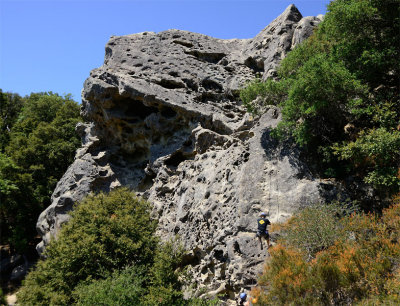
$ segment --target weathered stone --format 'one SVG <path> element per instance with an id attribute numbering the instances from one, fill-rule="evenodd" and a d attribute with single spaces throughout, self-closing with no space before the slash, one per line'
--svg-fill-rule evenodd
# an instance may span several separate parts
<path id="1" fill-rule="evenodd" d="M 28 265 L 24 264 L 16 267 L 12 270 L 10 278 L 11 281 L 19 281 L 23 279 L 27 273 L 28 271 Z"/>
<path id="2" fill-rule="evenodd" d="M 104 66 L 93 70 L 84 84 L 82 114 L 88 123 L 76 126 L 84 146 L 77 151 L 75 160 L 57 185 L 52 197 L 52 204 L 40 215 L 38 229 L 44 240 L 38 247 L 39 253 L 68 219 L 68 211 L 88 193 L 103 190 L 107 191 L 119 186 L 128 186 L 148 199 L 154 206 L 153 216 L 159 219 L 158 233 L 164 240 L 177 234 L 190 253 L 184 260 L 190 264 L 191 281 L 198 286 L 194 293 L 199 294 L 203 288 L 212 293 L 225 293 L 232 298 L 235 292 L 253 285 L 267 255 L 265 248 L 262 252 L 255 236 L 257 215 L 262 211 L 267 211 L 272 222 L 283 221 L 297 209 L 312 202 L 324 200 L 325 190 L 335 193 L 335 187 L 329 188 L 320 187 L 325 183 L 313 177 L 299 157 L 300 151 L 290 143 L 278 143 L 270 137 L 270 131 L 281 119 L 280 110 L 273 106 L 267 106 L 268 111 L 259 118 L 253 118 L 245 112 L 237 91 L 248 81 L 261 74 L 265 78 L 275 75 L 275 70 L 280 61 L 294 46 L 309 36 L 321 18 L 309 17 L 304 18 L 292 4 L 276 19 L 253 39 L 240 39 L 223 40 L 179 30 L 170 30 L 158 33 L 148 32 L 111 38 L 107 45 Z"/>

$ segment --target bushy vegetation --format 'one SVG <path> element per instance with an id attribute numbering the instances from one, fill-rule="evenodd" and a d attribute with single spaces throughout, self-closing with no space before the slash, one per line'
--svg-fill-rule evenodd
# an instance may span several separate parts
<path id="1" fill-rule="evenodd" d="M 35 225 L 40 212 L 50 204 L 50 197 L 58 181 L 73 160 L 75 152 L 81 141 L 75 132 L 75 126 L 80 119 L 79 114 L 79 105 L 68 95 L 63 97 L 52 93 L 33 93 L 29 96 L 22 98 L 16 94 L 4 93 L 0 91 L 0 126 L 1 130 L 0 143 L 0 194 L 1 244 L 10 244 L 13 249 L 19 252 L 23 252 L 36 234 Z"/>
<path id="2" fill-rule="evenodd" d="M 52 240 L 45 252 L 46 259 L 39 261 L 35 269 L 29 273 L 18 295 L 18 302 L 22 305 L 69 305 L 73 304 L 86 305 L 187 305 L 207 302 L 194 300 L 184 301 L 181 289 L 181 283 L 179 279 L 181 269 L 180 265 L 184 250 L 175 242 L 161 244 L 155 233 L 157 221 L 150 218 L 150 204 L 124 188 L 108 193 L 89 196 L 78 205 L 71 214 L 71 219 L 61 230 L 56 240 Z"/>
<path id="3" fill-rule="evenodd" d="M 286 225 L 286 232 L 293 234 L 297 232 L 298 239 L 294 239 L 289 235 L 284 236 L 277 245 L 270 250 L 271 260 L 267 264 L 262 275 L 259 280 L 260 287 L 253 289 L 253 295 L 258 299 L 258 305 L 339 305 L 345 304 L 374 305 L 397 305 L 400 301 L 400 202 L 398 197 L 391 207 L 384 210 L 381 218 L 374 214 L 354 213 L 340 217 L 332 208 L 319 205 L 310 208 L 294 216 Z M 315 240 L 308 234 L 314 230 L 317 235 L 324 235 L 330 239 Z M 319 242 L 319 246 L 311 251 L 307 246 L 313 244 L 301 242 L 302 240 Z M 324 229 L 321 225 L 313 222 L 320 219 L 328 221 L 328 229 Z M 301 225 L 308 224 L 308 228 Z"/>
<path id="4" fill-rule="evenodd" d="M 275 104 L 281 106 L 283 119 L 273 134 L 278 137 L 291 137 L 308 152 L 309 156 L 319 163 L 319 169 L 324 176 L 342 178 L 352 175 L 358 176 L 376 189 L 383 199 L 399 191 L 400 181 L 398 175 L 400 155 L 400 82 L 399 74 L 400 59 L 400 5 L 398 1 L 375 0 L 334 0 L 328 6 L 328 11 L 323 21 L 312 36 L 292 51 L 288 55 L 281 63 L 277 80 L 255 80 L 242 90 L 241 97 L 248 110 L 254 113 L 263 112 L 266 105 Z M 262 98 L 256 100 L 257 95 Z"/>
<path id="5" fill-rule="evenodd" d="M 344 226 L 342 222 L 346 219 L 341 217 L 348 215 L 356 210 L 356 206 L 352 204 L 340 204 L 339 201 L 328 205 L 324 204 L 316 204 L 308 206 L 299 212 L 297 216 L 289 220 L 285 230 L 285 241 L 287 245 L 299 248 L 309 258 L 313 258 L 315 254 L 330 247 L 334 242 L 342 237 L 340 234 Z"/>

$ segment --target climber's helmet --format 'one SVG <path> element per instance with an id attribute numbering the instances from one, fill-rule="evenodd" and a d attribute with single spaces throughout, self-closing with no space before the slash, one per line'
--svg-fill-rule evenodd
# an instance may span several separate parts
<path id="1" fill-rule="evenodd" d="M 247 298 L 247 294 L 243 292 L 243 293 L 240 294 L 240 298 L 241 300 L 245 300 Z"/>
<path id="2" fill-rule="evenodd" d="M 262 217 L 266 217 L 267 215 L 265 212 L 261 212 L 260 215 Z"/>

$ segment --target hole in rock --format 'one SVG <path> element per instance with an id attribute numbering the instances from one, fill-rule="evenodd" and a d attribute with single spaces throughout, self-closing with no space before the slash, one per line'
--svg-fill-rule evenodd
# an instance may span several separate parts
<path id="1" fill-rule="evenodd" d="M 118 106 L 117 107 L 125 108 L 125 113 L 127 117 L 139 117 L 140 119 L 144 119 L 153 113 L 157 113 L 158 109 L 154 107 L 145 106 L 141 101 L 137 100 L 129 99 L 125 99 L 127 100 L 122 100 L 118 102 Z"/>
<path id="2" fill-rule="evenodd" d="M 169 166 L 177 167 L 180 163 L 186 160 L 186 159 L 182 152 L 179 151 L 174 153 L 165 161 L 165 163 L 168 167 Z"/>
<path id="3" fill-rule="evenodd" d="M 220 84 L 213 80 L 206 78 L 207 79 L 203 79 L 201 83 L 202 87 L 203 87 L 208 90 L 211 90 L 222 91 L 223 88 L 222 87 Z"/>
<path id="4" fill-rule="evenodd" d="M 182 79 L 183 81 L 186 85 L 186 86 L 194 91 L 198 91 L 198 85 L 194 80 L 185 78 L 186 79 Z"/>
<path id="5" fill-rule="evenodd" d="M 173 43 L 181 45 L 189 48 L 194 46 L 193 45 L 193 44 L 189 42 L 185 41 L 178 40 L 174 40 Z"/>
<path id="6" fill-rule="evenodd" d="M 241 253 L 240 247 L 238 242 L 236 240 L 233 245 L 234 249 L 235 252 L 240 253 Z"/>
<path id="7" fill-rule="evenodd" d="M 168 107 L 165 107 L 165 106 L 161 108 L 161 115 L 166 118 L 174 118 L 177 114 L 172 108 Z"/>
<path id="8" fill-rule="evenodd" d="M 179 75 L 179 73 L 175 71 L 170 71 L 168 74 L 174 77 L 178 77 Z"/>
<path id="9" fill-rule="evenodd" d="M 197 95 L 194 99 L 195 101 L 204 103 L 209 101 L 218 102 L 222 101 L 223 100 L 223 96 L 224 95 L 211 92 L 202 92 L 201 94 Z"/>
<path id="10" fill-rule="evenodd" d="M 161 79 L 157 84 L 165 88 L 170 89 L 185 88 L 185 84 L 183 82 L 175 81 L 177 80 L 165 79 Z"/>
<path id="11" fill-rule="evenodd" d="M 110 47 L 106 47 L 105 52 L 105 57 L 111 57 L 112 53 L 112 49 Z"/>
<path id="12" fill-rule="evenodd" d="M 244 64 L 251 69 L 256 72 L 264 72 L 264 61 L 260 59 L 261 60 L 257 60 L 252 57 L 248 57 L 245 61 Z"/>
<path id="13" fill-rule="evenodd" d="M 223 250 L 215 250 L 214 252 L 214 256 L 218 261 L 225 262 L 226 260 L 226 256 L 225 258 Z"/>
<path id="14" fill-rule="evenodd" d="M 227 55 L 223 53 L 213 52 L 203 52 L 196 50 L 191 50 L 189 51 L 185 51 L 186 54 L 188 54 L 192 55 L 199 60 L 215 64 L 219 62 L 222 58 L 226 56 Z"/>

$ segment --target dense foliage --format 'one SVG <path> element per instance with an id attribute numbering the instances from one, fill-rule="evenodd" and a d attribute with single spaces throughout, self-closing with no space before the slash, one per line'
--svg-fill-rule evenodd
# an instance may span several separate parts
<path id="1" fill-rule="evenodd" d="M 38 216 L 43 209 L 50 204 L 50 197 L 56 184 L 73 160 L 75 151 L 80 144 L 79 138 L 75 132 L 75 126 L 79 120 L 79 105 L 68 96 L 63 97 L 52 93 L 34 93 L 22 99 L 19 95 L 0 92 L 0 126 L 1 130 L 0 147 L 0 207 L 1 229 L 1 244 L 9 243 L 17 251 L 23 252 L 36 233 L 35 226 Z"/>
<path id="2" fill-rule="evenodd" d="M 252 81 L 241 93 L 241 97 L 250 112 L 264 112 L 266 105 L 279 105 L 282 110 L 283 120 L 274 132 L 276 136 L 291 137 L 319 162 L 323 175 L 330 177 L 345 177 L 349 175 L 356 175 L 372 186 L 383 197 L 396 193 L 400 186 L 399 172 L 400 150 L 400 80 L 399 76 L 400 62 L 400 5 L 399 1 L 375 0 L 337 0 L 330 3 L 324 20 L 312 36 L 290 53 L 282 62 L 278 72 L 278 80 Z"/>
<path id="3" fill-rule="evenodd" d="M 207 304 L 203 301 L 184 301 L 179 276 L 181 259 L 184 253 L 183 249 L 175 242 L 161 244 L 155 233 L 157 221 L 150 218 L 150 204 L 123 187 L 108 193 L 89 196 L 78 205 L 71 214 L 71 219 L 61 230 L 56 240 L 52 241 L 45 252 L 47 259 L 39 261 L 35 269 L 29 273 L 18 295 L 18 303 L 22 305 L 68 305 L 72 304 L 87 305 L 170 305 Z"/>
<path id="4" fill-rule="evenodd" d="M 341 222 L 346 219 L 341 217 L 348 215 L 356 210 L 356 206 L 352 204 L 335 202 L 328 205 L 322 204 L 315 204 L 307 207 L 300 211 L 296 217 L 289 220 L 285 232 L 285 240 L 286 244 L 299 248 L 309 258 L 313 258 L 315 254 L 329 247 L 337 240 L 341 238 L 338 234 L 343 226 Z"/>
<path id="5" fill-rule="evenodd" d="M 374 214 L 354 213 L 340 218 L 336 212 L 327 206 L 315 206 L 295 216 L 286 225 L 286 231 L 298 234 L 299 240 L 288 239 L 285 235 L 278 244 L 270 250 L 271 260 L 267 264 L 262 275 L 259 280 L 260 287 L 254 289 L 253 294 L 258 300 L 259 305 L 340 305 L 344 304 L 375 305 L 397 305 L 400 301 L 400 202 L 398 198 L 390 208 L 384 210 L 380 218 Z M 321 240 L 321 245 L 310 254 L 309 249 L 305 247 L 300 238 L 310 241 L 309 232 L 315 230 L 315 235 L 327 236 L 329 240 Z M 315 223 L 309 223 L 310 216 L 314 219 L 333 220 L 329 224 L 329 230 Z M 300 225 L 305 223 L 309 224 L 310 230 Z"/>

